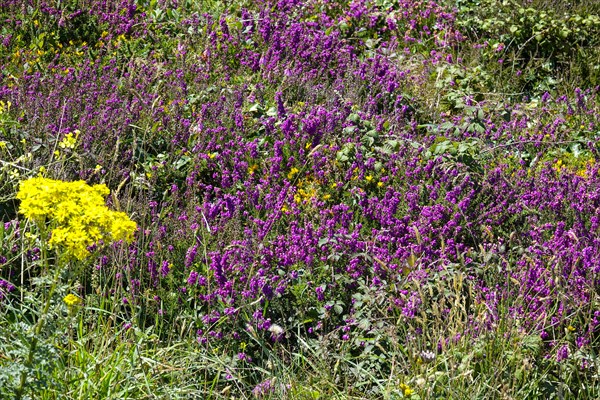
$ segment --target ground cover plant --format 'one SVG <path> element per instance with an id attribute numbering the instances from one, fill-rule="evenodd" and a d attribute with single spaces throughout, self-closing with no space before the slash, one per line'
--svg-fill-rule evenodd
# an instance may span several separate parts
<path id="1" fill-rule="evenodd" d="M 239 399 L 598 399 L 600 395 L 600 128 L 599 124 L 600 9 L 595 1 L 430 0 L 268 0 L 235 2 L 198 0 L 0 0 L 0 379 L 0 398 L 31 399 Z"/>

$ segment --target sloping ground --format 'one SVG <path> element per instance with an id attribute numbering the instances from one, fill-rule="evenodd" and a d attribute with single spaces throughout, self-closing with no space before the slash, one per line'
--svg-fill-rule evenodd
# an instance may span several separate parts
<path id="1" fill-rule="evenodd" d="M 127 212 L 140 228 L 132 245 L 101 246 L 84 264 L 71 262 L 62 278 L 62 296 L 71 290 L 83 299 L 76 331 L 61 322 L 60 301 L 51 317 L 60 328 L 45 335 L 48 351 L 58 354 L 55 366 L 27 372 L 26 388 L 53 399 L 62 384 L 71 397 L 94 395 L 139 398 L 169 396 L 308 398 L 356 397 L 373 398 L 595 398 L 599 397 L 600 269 L 599 105 L 597 97 L 600 21 L 593 4 L 566 9 L 516 1 L 459 1 L 449 4 L 426 1 L 302 1 L 254 2 L 237 6 L 214 3 L 109 0 L 36 3 L 5 1 L 1 3 L 0 159 L 0 211 L 4 224 L 0 244 L 0 292 L 4 303 L 1 392 L 8 397 L 21 382 L 8 365 L 25 364 L 26 357 L 13 349 L 32 340 L 18 335 L 15 323 L 32 326 L 39 316 L 28 308 L 21 292 L 34 295 L 46 270 L 39 257 L 43 235 L 31 234 L 15 199 L 19 181 L 39 173 L 57 179 L 104 183 L 112 190 L 108 206 Z M 126 354 L 133 342 L 157 363 L 132 362 L 140 375 L 110 383 L 116 392 L 89 383 L 93 374 L 67 368 L 81 352 L 57 343 L 61 331 L 91 353 Z"/>

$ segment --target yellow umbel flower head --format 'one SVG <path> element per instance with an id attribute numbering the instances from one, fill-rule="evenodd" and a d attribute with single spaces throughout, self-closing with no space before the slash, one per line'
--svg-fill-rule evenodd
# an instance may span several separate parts
<path id="1" fill-rule="evenodd" d="M 122 240 L 129 242 L 133 241 L 133 234 L 136 229 L 136 224 L 125 213 L 112 211 L 105 206 L 105 197 L 111 192 L 104 184 L 91 186 L 84 181 L 66 182 L 58 180 L 53 180 L 39 176 L 21 182 L 17 197 L 21 202 L 19 212 L 36 223 L 40 228 L 48 226 L 51 230 L 49 245 L 63 249 L 68 255 L 81 260 L 89 255 L 88 247 L 102 240 L 106 243 Z"/>

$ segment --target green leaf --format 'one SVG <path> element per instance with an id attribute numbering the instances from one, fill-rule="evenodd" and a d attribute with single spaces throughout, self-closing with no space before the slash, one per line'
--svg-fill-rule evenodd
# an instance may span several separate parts
<path id="1" fill-rule="evenodd" d="M 266 111 L 266 115 L 272 117 L 276 117 L 278 113 L 277 112 L 277 108 L 275 107 L 271 107 Z"/>
<path id="2" fill-rule="evenodd" d="M 343 310 L 343 306 L 338 303 L 336 303 L 333 307 L 333 311 L 338 315 L 342 314 Z"/>

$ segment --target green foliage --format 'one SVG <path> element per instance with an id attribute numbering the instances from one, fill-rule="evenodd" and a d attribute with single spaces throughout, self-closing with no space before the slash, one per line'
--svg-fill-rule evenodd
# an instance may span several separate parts
<path id="1" fill-rule="evenodd" d="M 0 33 L 11 38 L 7 46 L 0 47 L 0 57 L 12 58 L 14 62 L 14 69 L 6 72 L 18 77 L 22 71 L 41 71 L 44 65 L 53 60 L 58 55 L 75 63 L 82 61 L 84 56 L 95 52 L 91 47 L 101 38 L 103 26 L 97 22 L 97 18 L 93 13 L 81 12 L 78 1 L 71 0 L 57 2 L 55 12 L 51 13 L 46 9 L 35 7 L 33 3 L 20 7 L 15 3 L 0 12 L 0 16 L 5 13 L 16 12 L 13 18 L 7 19 L 0 29 Z"/>
<path id="2" fill-rule="evenodd" d="M 586 87 L 597 85 L 600 81 L 599 53 L 600 35 L 600 16 L 597 9 L 594 14 L 584 7 L 559 11 L 549 7 L 545 8 L 512 0 L 458 0 L 457 5 L 459 12 L 458 22 L 470 39 L 482 47 L 482 61 L 496 69 L 493 64 L 502 59 L 502 65 L 509 70 L 508 79 L 516 79 L 511 84 L 515 91 L 530 95 L 558 88 L 559 81 L 572 82 L 573 86 Z"/>

